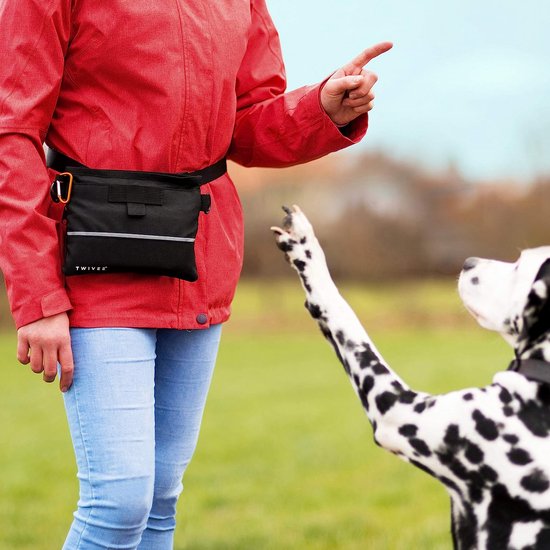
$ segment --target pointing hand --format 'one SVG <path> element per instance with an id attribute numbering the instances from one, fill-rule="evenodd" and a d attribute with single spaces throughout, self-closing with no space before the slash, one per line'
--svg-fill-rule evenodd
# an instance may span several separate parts
<path id="1" fill-rule="evenodd" d="M 363 69 L 370 61 L 388 51 L 394 46 L 391 42 L 383 42 L 365 50 L 351 61 L 336 71 L 325 84 L 321 91 L 321 103 L 325 111 L 334 123 L 340 126 L 347 124 L 359 116 L 369 111 L 373 108 L 374 95 L 372 89 L 378 79 L 377 74 Z"/>

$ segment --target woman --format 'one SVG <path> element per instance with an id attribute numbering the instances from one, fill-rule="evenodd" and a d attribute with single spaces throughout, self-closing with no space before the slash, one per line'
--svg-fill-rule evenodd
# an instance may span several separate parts
<path id="1" fill-rule="evenodd" d="M 367 130 L 367 113 L 372 107 L 375 76 L 362 66 L 391 47 L 387 42 L 368 49 L 321 84 L 284 94 L 285 78 L 278 37 L 263 0 L 219 0 L 215 2 L 116 0 L 106 3 L 87 0 L 5 0 L 0 9 L 0 171 L 1 261 L 12 312 L 18 331 L 18 360 L 52 383 L 58 371 L 78 466 L 81 496 L 64 549 L 110 548 L 170 549 L 173 543 L 176 502 L 182 488 L 181 478 L 194 450 L 220 338 L 221 325 L 228 317 L 242 262 L 242 214 L 237 194 L 227 173 L 202 187 L 212 198 L 209 215 L 202 215 L 195 245 L 199 277 L 197 282 L 134 273 L 66 276 L 62 272 L 63 207 L 50 201 L 49 189 L 56 172 L 46 166 L 42 143 L 93 169 L 139 170 L 175 173 L 195 171 L 212 165 L 225 157 L 244 165 L 280 167 L 306 162 L 359 141 Z"/>

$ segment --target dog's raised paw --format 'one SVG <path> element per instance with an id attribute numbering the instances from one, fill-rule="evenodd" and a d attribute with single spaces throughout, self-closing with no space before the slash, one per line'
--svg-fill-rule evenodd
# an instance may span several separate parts
<path id="1" fill-rule="evenodd" d="M 309 221 L 305 215 L 297 205 L 293 205 L 291 208 L 284 206 L 282 207 L 286 214 L 283 220 L 283 229 L 290 234 L 292 238 L 304 244 L 305 243 L 304 239 L 312 238 L 314 235 L 313 229 Z"/>
<path id="2" fill-rule="evenodd" d="M 312 253 L 310 245 L 314 245 L 315 238 L 312 226 L 305 215 L 298 206 L 295 205 L 291 208 L 284 206 L 283 209 L 286 215 L 283 221 L 283 229 L 275 226 L 271 228 L 275 235 L 278 247 L 284 252 L 289 261 L 300 273 L 304 271 L 306 264 L 312 257 Z"/>

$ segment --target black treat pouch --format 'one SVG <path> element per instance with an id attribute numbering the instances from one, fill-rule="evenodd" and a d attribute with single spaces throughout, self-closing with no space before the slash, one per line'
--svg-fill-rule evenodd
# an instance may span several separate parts
<path id="1" fill-rule="evenodd" d="M 211 197 L 200 193 L 200 176 L 112 170 L 95 170 L 77 167 L 68 167 L 69 173 L 59 175 L 52 187 L 52 198 L 66 202 L 64 213 L 66 224 L 65 257 L 63 270 L 66 275 L 74 275 L 128 272 L 161 275 L 192 281 L 198 278 L 195 257 L 194 244 L 198 229 L 198 219 L 201 211 L 208 213 Z"/>

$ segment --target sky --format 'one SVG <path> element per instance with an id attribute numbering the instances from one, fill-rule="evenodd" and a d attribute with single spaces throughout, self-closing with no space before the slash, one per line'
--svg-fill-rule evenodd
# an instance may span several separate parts
<path id="1" fill-rule="evenodd" d="M 455 166 L 468 178 L 483 180 L 502 179 L 529 180 L 542 173 L 550 174 L 550 3 L 545 0 L 347 0 L 266 0 L 280 35 L 290 89 L 320 81 L 369 45 L 386 40 L 394 41 L 394 49 L 371 63 L 368 68 L 378 74 L 379 80 L 375 88 L 376 98 L 368 135 L 357 148 L 384 151 L 398 158 L 415 161 L 437 169 Z"/>

